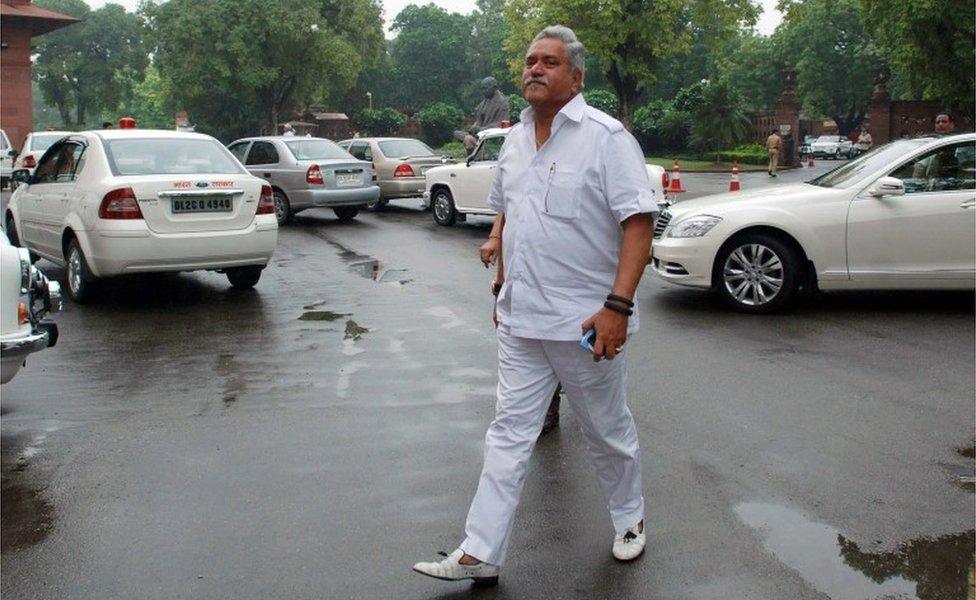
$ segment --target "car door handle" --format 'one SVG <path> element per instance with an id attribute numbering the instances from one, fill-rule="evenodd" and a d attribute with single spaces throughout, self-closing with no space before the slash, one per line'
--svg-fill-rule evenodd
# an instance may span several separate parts
<path id="1" fill-rule="evenodd" d="M 456 176 L 456 174 L 451 172 L 450 177 L 455 178 Z"/>
<path id="2" fill-rule="evenodd" d="M 976 208 L 976 199 L 972 199 L 974 200 L 968 200 L 963 202 L 960 206 L 961 208 L 965 209 L 969 209 Z"/>

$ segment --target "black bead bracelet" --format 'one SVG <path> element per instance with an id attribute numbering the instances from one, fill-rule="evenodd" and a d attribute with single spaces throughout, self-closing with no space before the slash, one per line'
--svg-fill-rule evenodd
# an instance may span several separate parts
<path id="1" fill-rule="evenodd" d="M 603 304 L 605 308 L 626 316 L 630 316 L 634 313 L 631 309 L 619 303 L 611 301 L 607 301 Z"/>
<path id="2" fill-rule="evenodd" d="M 621 296 L 610 293 L 607 297 L 607 300 L 619 302 L 625 305 L 630 308 L 633 308 L 634 302 L 631 300 Z"/>

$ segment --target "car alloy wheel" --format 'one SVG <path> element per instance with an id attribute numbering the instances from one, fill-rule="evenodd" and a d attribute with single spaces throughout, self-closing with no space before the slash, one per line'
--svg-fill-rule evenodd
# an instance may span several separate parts
<path id="1" fill-rule="evenodd" d="M 435 222 L 444 226 L 449 226 L 455 223 L 457 216 L 451 193 L 447 190 L 442 188 L 435 192 L 432 204 L 432 210 Z"/>
<path id="2" fill-rule="evenodd" d="M 723 282 L 727 291 L 738 301 L 749 306 L 759 306 L 773 301 L 783 287 L 783 267 L 782 260 L 773 250 L 761 244 L 751 243 L 737 247 L 728 256 L 723 267 Z"/>
<path id="3" fill-rule="evenodd" d="M 68 293 L 72 300 L 78 303 L 83 303 L 90 299 L 96 279 L 90 272 L 83 252 L 77 239 L 72 239 L 69 243 L 67 254 L 67 275 Z"/>
<path id="4" fill-rule="evenodd" d="M 277 222 L 279 226 L 283 225 L 289 222 L 292 216 L 289 202 L 286 196 L 280 190 L 274 189 L 273 194 L 274 208 Z"/>

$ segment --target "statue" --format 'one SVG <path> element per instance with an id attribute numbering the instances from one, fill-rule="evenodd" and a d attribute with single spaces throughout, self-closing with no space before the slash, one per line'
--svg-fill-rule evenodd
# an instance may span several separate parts
<path id="1" fill-rule="evenodd" d="M 483 79 L 480 84 L 484 98 L 474 110 L 474 123 L 468 131 L 459 130 L 454 132 L 455 138 L 463 142 L 469 153 L 474 150 L 478 143 L 477 133 L 485 129 L 500 126 L 501 121 L 509 118 L 510 105 L 508 100 L 498 89 L 498 83 L 495 78 L 490 76 Z"/>

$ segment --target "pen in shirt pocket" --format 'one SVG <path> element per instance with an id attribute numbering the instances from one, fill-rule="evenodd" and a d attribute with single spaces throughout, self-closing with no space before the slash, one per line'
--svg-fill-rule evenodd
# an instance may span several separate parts
<path id="1" fill-rule="evenodd" d="M 557 163 L 553 162 L 550 169 L 547 182 L 547 187 L 545 196 L 544 201 L 544 209 L 547 214 L 549 212 L 548 207 L 548 199 L 556 165 Z"/>

